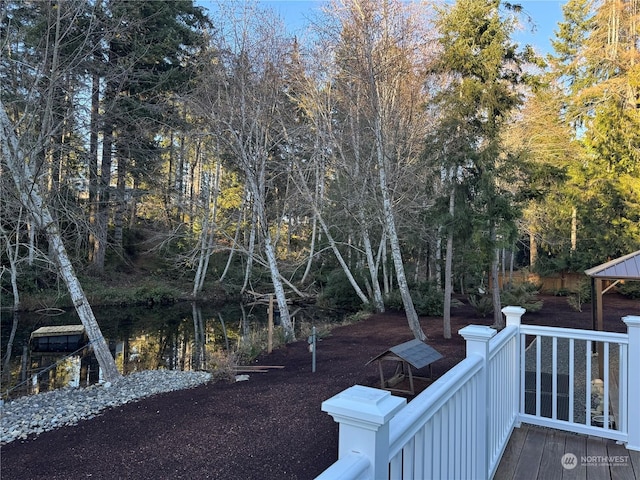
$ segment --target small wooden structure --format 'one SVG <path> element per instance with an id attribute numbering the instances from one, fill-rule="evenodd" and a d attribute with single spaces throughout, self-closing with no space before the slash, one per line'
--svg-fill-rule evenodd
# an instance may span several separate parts
<path id="1" fill-rule="evenodd" d="M 381 388 L 386 390 L 415 395 L 414 382 L 414 378 L 418 380 L 432 380 L 431 364 L 439 359 L 444 357 L 432 347 L 417 339 L 416 339 L 391 347 L 391 348 L 370 360 L 366 365 L 368 365 L 375 361 L 378 362 L 380 376 Z M 385 381 L 382 361 L 392 361 L 397 362 L 395 373 L 389 380 Z M 429 372 L 430 378 L 415 376 L 412 373 L 411 366 L 417 370 L 429 366 Z M 406 378 L 409 380 L 409 389 L 393 388 Z"/>
<path id="2" fill-rule="evenodd" d="M 83 325 L 62 325 L 58 326 L 42 326 L 31 333 L 29 343 L 29 363 L 28 374 L 32 380 L 31 391 L 36 393 L 64 386 L 79 386 L 82 381 L 88 385 L 91 371 L 95 371 L 93 376 L 97 377 L 99 368 L 96 361 L 88 347 L 89 341 Z"/>

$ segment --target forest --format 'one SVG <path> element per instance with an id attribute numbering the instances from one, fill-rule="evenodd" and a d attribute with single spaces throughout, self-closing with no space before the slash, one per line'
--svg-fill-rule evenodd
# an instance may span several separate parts
<path id="1" fill-rule="evenodd" d="M 417 315 L 439 315 L 447 323 L 455 293 L 489 302 L 498 327 L 510 277 L 517 271 L 551 274 L 581 271 L 640 248 L 640 6 L 637 0 L 568 0 L 552 41 L 553 53 L 543 56 L 511 39 L 516 30 L 533 27 L 519 4 L 497 0 L 458 0 L 454 2 L 409 2 L 397 0 L 327 0 L 301 36 L 291 37 L 277 14 L 252 2 L 208 2 L 206 8 L 190 0 L 5 0 L 0 3 L 0 272 L 2 307 L 26 308 L 20 299 L 44 292 L 57 292 L 46 306 L 74 305 L 93 339 L 100 336 L 91 314 L 91 303 L 108 302 L 112 286 L 162 297 L 206 298 L 212 291 L 258 299 L 274 294 L 285 333 L 291 331 L 289 304 L 300 301 L 353 310 L 403 309 L 415 338 L 424 338 Z"/>

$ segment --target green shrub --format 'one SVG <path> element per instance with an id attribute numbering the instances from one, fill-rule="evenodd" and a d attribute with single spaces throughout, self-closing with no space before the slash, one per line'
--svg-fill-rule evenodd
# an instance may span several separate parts
<path id="1" fill-rule="evenodd" d="M 352 286 L 348 280 L 342 269 L 336 269 L 329 272 L 324 279 L 318 276 L 318 281 L 322 286 L 322 290 L 318 296 L 317 301 L 318 305 L 327 308 L 338 308 L 352 310 L 356 310 L 360 308 L 362 304 L 361 300 L 355 292 Z"/>
<path id="2" fill-rule="evenodd" d="M 473 306 L 477 314 L 482 317 L 486 317 L 488 315 L 493 312 L 493 303 L 492 296 L 488 294 L 484 293 L 472 293 L 467 296 L 470 305 Z"/>
<path id="3" fill-rule="evenodd" d="M 501 293 L 501 304 L 503 307 L 509 305 L 520 306 L 524 308 L 529 312 L 535 312 L 540 310 L 543 305 L 543 301 L 537 298 L 539 292 L 537 286 L 529 282 L 525 282 L 517 285 L 508 285 Z"/>
<path id="4" fill-rule="evenodd" d="M 133 296 L 135 303 L 141 303 L 167 305 L 174 303 L 180 295 L 178 292 L 170 287 L 162 285 L 155 285 L 151 286 L 142 286 L 135 289 Z"/>
<path id="5" fill-rule="evenodd" d="M 444 311 L 444 298 L 443 291 L 433 282 L 421 282 L 411 292 L 416 310 L 419 315 L 432 316 L 442 316 Z"/>

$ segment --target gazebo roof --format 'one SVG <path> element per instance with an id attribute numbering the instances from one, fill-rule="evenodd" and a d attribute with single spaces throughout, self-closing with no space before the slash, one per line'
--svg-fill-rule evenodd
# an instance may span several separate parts
<path id="1" fill-rule="evenodd" d="M 640 250 L 610 261 L 595 267 L 585 270 L 585 274 L 590 277 L 603 279 L 640 280 Z"/>

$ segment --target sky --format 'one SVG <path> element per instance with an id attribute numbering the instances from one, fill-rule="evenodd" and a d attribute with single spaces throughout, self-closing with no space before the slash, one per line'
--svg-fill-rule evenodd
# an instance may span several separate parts
<path id="1" fill-rule="evenodd" d="M 557 23 L 562 20 L 562 6 L 567 0 L 511 0 L 511 3 L 521 4 L 524 12 L 531 17 L 535 28 L 533 32 L 529 31 L 516 32 L 513 39 L 519 43 L 532 45 L 539 54 L 551 53 L 550 39 L 554 36 L 554 30 L 557 30 Z M 261 4 L 272 9 L 282 17 L 291 33 L 295 35 L 307 23 L 306 19 L 314 17 L 314 13 L 324 1 L 320 0 L 260 0 Z M 531 30 L 530 25 L 527 30 Z"/>

